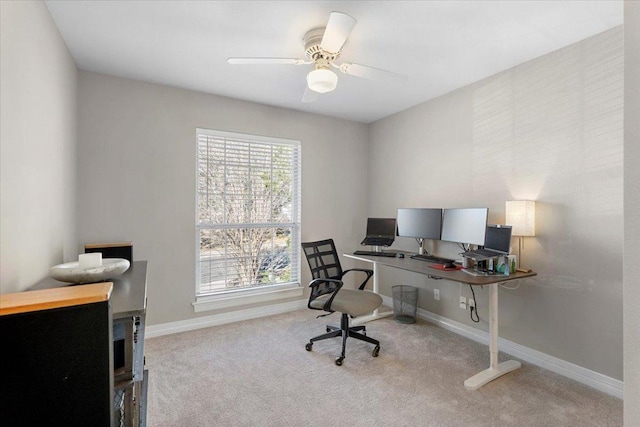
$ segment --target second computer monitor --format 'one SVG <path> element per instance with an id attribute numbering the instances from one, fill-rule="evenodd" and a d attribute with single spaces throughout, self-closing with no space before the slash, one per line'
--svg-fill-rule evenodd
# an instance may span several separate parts
<path id="1" fill-rule="evenodd" d="M 434 208 L 399 208 L 397 211 L 397 218 L 398 236 L 405 237 L 411 237 L 421 239 L 426 239 L 439 240 L 441 235 L 442 215 L 442 209 Z"/>
<path id="2" fill-rule="evenodd" d="M 488 208 L 453 208 L 443 210 L 442 231 L 441 240 L 459 243 L 483 246 L 485 242 L 485 237 L 488 215 Z"/>

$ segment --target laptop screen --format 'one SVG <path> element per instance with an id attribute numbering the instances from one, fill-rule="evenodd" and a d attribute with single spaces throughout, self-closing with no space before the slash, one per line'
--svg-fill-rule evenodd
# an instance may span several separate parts
<path id="1" fill-rule="evenodd" d="M 512 228 L 511 226 L 501 225 L 488 225 L 486 231 L 485 242 L 484 249 L 489 249 L 508 254 L 510 249 Z"/>
<path id="2" fill-rule="evenodd" d="M 395 237 L 396 231 L 396 218 L 368 218 L 367 225 L 366 236 L 376 236 Z"/>

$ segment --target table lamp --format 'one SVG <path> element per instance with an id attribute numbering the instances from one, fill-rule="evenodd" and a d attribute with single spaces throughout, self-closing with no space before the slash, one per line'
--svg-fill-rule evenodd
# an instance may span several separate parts
<path id="1" fill-rule="evenodd" d="M 505 206 L 505 223 L 512 226 L 512 236 L 518 236 L 518 266 L 517 270 L 523 272 L 530 272 L 530 270 L 521 268 L 521 252 L 523 248 L 523 241 L 522 237 L 530 237 L 535 236 L 535 201 L 517 200 L 519 201 L 506 201 Z"/>

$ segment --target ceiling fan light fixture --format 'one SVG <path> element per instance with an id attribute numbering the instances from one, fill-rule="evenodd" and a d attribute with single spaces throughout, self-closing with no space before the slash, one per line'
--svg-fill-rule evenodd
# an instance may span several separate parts
<path id="1" fill-rule="evenodd" d="M 318 68 L 313 70 L 307 74 L 307 82 L 309 89 L 319 93 L 324 93 L 332 91 L 336 88 L 338 79 L 337 75 L 332 71 L 326 68 Z"/>

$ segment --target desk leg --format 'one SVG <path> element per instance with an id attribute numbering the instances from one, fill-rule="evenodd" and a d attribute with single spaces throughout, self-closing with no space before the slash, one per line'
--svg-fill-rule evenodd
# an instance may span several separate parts
<path id="1" fill-rule="evenodd" d="M 498 283 L 489 285 L 490 297 L 490 321 L 489 325 L 490 331 L 490 367 L 487 369 L 465 380 L 464 385 L 467 389 L 474 390 L 495 379 L 513 370 L 520 368 L 521 364 L 517 361 L 511 360 L 500 363 L 498 363 L 498 355 L 499 351 L 498 346 Z"/>
<path id="2" fill-rule="evenodd" d="M 367 322 L 375 320 L 393 315 L 393 311 L 380 312 L 379 309 L 375 309 L 372 314 L 355 318 L 351 321 L 353 326 L 357 326 Z M 372 291 L 377 294 L 379 294 L 378 264 L 377 262 L 373 262 L 373 272 L 374 270 Z"/>

